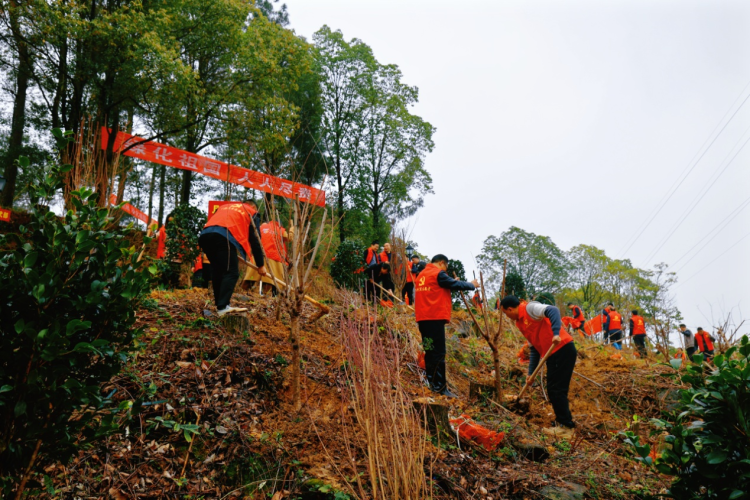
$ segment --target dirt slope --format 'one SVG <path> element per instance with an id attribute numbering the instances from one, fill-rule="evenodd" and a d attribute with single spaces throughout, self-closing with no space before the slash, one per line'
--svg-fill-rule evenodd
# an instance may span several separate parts
<path id="1" fill-rule="evenodd" d="M 209 295 L 202 289 L 171 292 L 156 292 L 139 313 L 138 324 L 144 331 L 138 355 L 128 369 L 101 389 L 117 403 L 143 398 L 141 413 L 119 434 L 80 454 L 68 467 L 58 466 L 46 470 L 57 498 L 330 498 L 345 498 L 346 482 L 356 474 L 348 457 L 363 459 L 361 452 L 352 450 L 351 429 L 344 429 L 342 391 L 345 383 L 340 325 L 341 317 L 361 315 L 350 295 L 338 297 L 331 315 L 303 327 L 303 406 L 299 412 L 291 407 L 288 361 L 291 357 L 286 320 L 275 321 L 275 300 L 250 294 L 235 298 L 250 309 L 248 332 L 231 333 L 203 311 L 212 307 Z M 663 478 L 649 474 L 626 458 L 617 433 L 633 422 L 633 414 L 643 418 L 659 415 L 666 405 L 659 397 L 675 387 L 663 375 L 667 368 L 636 359 L 628 349 L 621 360 L 610 359 L 614 352 L 586 341 L 577 343 L 581 354 L 576 370 L 599 385 L 576 376 L 571 387 L 572 410 L 581 430 L 573 442 L 545 440 L 539 429 L 552 421 L 552 410 L 540 389 L 533 390 L 531 413 L 525 417 L 501 409 L 482 398 L 469 401 L 470 380 L 489 380 L 492 363 L 489 350 L 481 339 L 459 333 L 470 331 L 465 314 L 459 312 L 453 321 L 448 346 L 449 379 L 462 398 L 451 405 L 451 417 L 466 413 L 488 428 L 507 432 L 506 442 L 493 454 L 469 443 L 430 442 L 425 462 L 437 498 L 636 498 L 659 492 L 666 484 Z M 378 324 L 401 334 L 406 354 L 401 371 L 402 385 L 412 398 L 430 396 L 415 365 L 416 326 L 410 313 L 388 310 L 378 314 Z M 518 393 L 522 374 L 514 357 L 521 340 L 508 331 L 502 353 L 507 368 L 505 393 Z M 520 438 L 546 447 L 551 456 L 540 464 L 526 459 L 513 444 Z M 304 313 L 307 320 L 316 312 L 311 308 Z"/>

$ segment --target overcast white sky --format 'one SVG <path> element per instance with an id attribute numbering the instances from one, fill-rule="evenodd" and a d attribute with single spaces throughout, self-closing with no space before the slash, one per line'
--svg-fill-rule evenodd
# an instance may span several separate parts
<path id="1" fill-rule="evenodd" d="M 721 129 L 750 92 L 750 1 L 545 1 L 287 0 L 292 29 L 309 39 L 324 23 L 370 45 L 380 62 L 398 64 L 407 83 L 420 88 L 420 103 L 413 111 L 436 126 L 435 149 L 425 163 L 434 180 L 434 192 L 411 223 L 421 253 L 443 253 L 463 261 L 470 276 L 486 236 L 498 235 L 513 225 L 550 237 L 565 251 L 582 242 L 602 248 L 612 257 L 631 259 L 640 268 L 659 262 L 674 263 L 681 282 L 675 290 L 678 304 L 690 328 L 710 325 L 710 304 L 716 311 L 739 306 L 750 315 L 750 207 L 741 212 L 717 236 L 705 237 L 750 196 L 750 145 L 741 151 L 709 190 L 705 191 L 750 134 L 750 100 L 737 112 L 660 213 L 626 253 L 627 242 L 654 213 L 664 197 Z M 660 242 L 693 205 L 694 209 L 655 255 Z M 692 253 L 677 261 L 698 242 L 708 243 L 691 261 Z M 748 237 L 719 257 L 744 236 Z"/>

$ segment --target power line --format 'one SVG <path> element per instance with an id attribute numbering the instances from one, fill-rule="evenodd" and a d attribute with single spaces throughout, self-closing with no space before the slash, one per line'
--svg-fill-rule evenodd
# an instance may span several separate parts
<path id="1" fill-rule="evenodd" d="M 744 201 L 710 231 L 678 259 L 671 264 L 674 266 L 689 254 L 699 245 L 703 242 L 703 246 L 689 259 L 674 272 L 678 272 L 686 266 L 710 243 L 714 240 L 708 240 L 716 230 L 715 238 L 724 229 L 728 226 L 731 221 L 735 218 L 748 206 L 750 206 L 750 197 Z"/>
<path id="2" fill-rule="evenodd" d="M 729 119 L 711 141 L 696 160 L 696 158 L 709 140 L 719 127 L 736 103 L 750 86 L 749 81 L 721 119 L 706 140 L 693 157 L 686 168 L 687 172 L 683 171 L 680 175 L 682 179 L 674 183 L 670 189 L 661 202 L 654 214 L 647 221 L 640 231 L 637 228 L 635 238 L 631 236 L 626 242 L 627 248 L 619 253 L 622 255 L 628 252 L 646 230 L 694 169 L 707 152 L 713 145 L 721 134 L 726 128 L 750 97 L 749 93 Z M 632 238 L 632 242 L 628 243 Z M 692 167 L 689 166 L 692 162 Z"/>
<path id="3" fill-rule="evenodd" d="M 699 196 L 696 202 L 692 203 L 686 210 L 667 235 L 663 239 L 658 246 L 649 256 L 644 262 L 650 262 L 653 257 L 655 257 L 658 252 L 667 242 L 692 212 L 700 203 L 706 195 L 732 163 L 737 156 L 750 141 L 750 136 L 749 136 L 735 153 L 729 161 L 713 180 L 710 185 L 707 186 Z M 750 126 L 743 134 L 743 137 L 750 130 Z M 737 147 L 737 144 L 734 145 L 733 150 Z M 730 151 L 729 155 L 733 154 Z M 722 163 L 727 160 L 725 159 Z"/>
<path id="4" fill-rule="evenodd" d="M 697 275 L 708 267 L 736 246 L 738 245 L 748 237 L 750 236 L 750 233 L 747 234 L 741 238 L 735 243 L 729 247 L 723 252 L 718 256 L 712 260 L 702 268 L 677 286 L 680 286 L 688 281 Z"/>

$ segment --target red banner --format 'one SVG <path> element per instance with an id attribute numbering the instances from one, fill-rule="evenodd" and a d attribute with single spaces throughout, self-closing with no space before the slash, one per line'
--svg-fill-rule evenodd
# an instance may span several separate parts
<path id="1" fill-rule="evenodd" d="M 11 211 L 9 210 L 0 208 L 0 221 L 9 222 L 10 222 L 11 218 Z"/>
<path id="2" fill-rule="evenodd" d="M 150 141 L 138 144 L 143 138 L 119 132 L 113 150 L 118 151 L 131 147 L 121 154 L 174 168 L 192 171 L 212 178 L 280 196 L 315 204 L 319 206 L 325 206 L 325 192 L 316 188 L 261 173 L 202 156 L 162 144 Z M 102 127 L 101 149 L 106 149 L 109 133 L 107 127 Z M 137 145 L 130 147 L 133 143 Z"/>
<path id="3" fill-rule="evenodd" d="M 148 222 L 149 218 L 148 215 L 129 203 L 126 202 L 122 207 L 122 210 L 137 219 L 143 222 L 148 228 L 149 224 Z M 110 199 L 110 204 L 117 205 L 116 201 L 117 199 L 116 195 L 111 194 Z M 155 229 L 158 228 L 158 223 L 155 219 L 151 219 L 151 225 L 156 225 Z"/>

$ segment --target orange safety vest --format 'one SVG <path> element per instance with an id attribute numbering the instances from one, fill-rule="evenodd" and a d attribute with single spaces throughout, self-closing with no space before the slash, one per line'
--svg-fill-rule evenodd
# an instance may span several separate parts
<path id="1" fill-rule="evenodd" d="M 277 222 L 273 221 L 262 224 L 260 228 L 261 241 L 267 258 L 279 262 L 286 262 L 287 258 L 287 250 L 283 238 L 283 233 L 284 229 Z"/>
<path id="2" fill-rule="evenodd" d="M 714 346 L 709 337 L 708 333 L 704 331 L 694 333 L 694 335 L 696 340 L 700 351 L 703 352 L 714 350 Z"/>
<path id="3" fill-rule="evenodd" d="M 622 327 L 622 316 L 615 311 L 609 310 L 609 330 L 620 330 Z"/>
<path id="4" fill-rule="evenodd" d="M 203 269 L 203 264 L 202 257 L 200 254 L 195 261 L 193 269 L 192 270 L 194 274 L 198 271 Z"/>
<path id="5" fill-rule="evenodd" d="M 377 264 L 381 263 L 380 256 L 380 255 L 375 252 L 373 252 L 373 250 L 368 248 L 365 261 L 365 265 L 368 266 L 370 265 L 373 258 L 374 257 Z"/>
<path id="6" fill-rule="evenodd" d="M 252 255 L 249 242 L 249 231 L 252 224 L 252 217 L 258 211 L 250 205 L 238 202 L 221 205 L 211 217 L 204 227 L 210 227 L 217 226 L 226 228 L 245 251 L 245 256 L 249 258 Z"/>
<path id="7" fill-rule="evenodd" d="M 573 306 L 573 321 L 572 325 L 575 329 L 582 327 L 585 322 L 585 318 L 583 314 L 581 309 L 577 306 Z"/>
<path id="8" fill-rule="evenodd" d="M 441 320 L 450 321 L 452 308 L 451 291 L 443 288 L 438 285 L 437 276 L 442 270 L 430 262 L 418 276 L 415 287 L 415 310 L 417 322 L 431 320 Z"/>
<path id="9" fill-rule="evenodd" d="M 549 319 L 545 317 L 539 320 L 535 320 L 530 317 L 526 311 L 527 303 L 523 301 L 518 308 L 518 318 L 515 323 L 523 335 L 542 357 L 545 355 L 552 345 L 553 333 Z M 561 341 L 553 352 L 556 352 L 565 345 L 573 340 L 569 333 L 561 327 L 560 332 Z"/>
<path id="10" fill-rule="evenodd" d="M 632 335 L 645 335 L 646 333 L 645 325 L 644 320 L 640 315 L 634 315 L 630 317 L 633 322 L 633 328 Z"/>
<path id="11" fill-rule="evenodd" d="M 157 259 L 163 259 L 166 254 L 166 242 L 167 238 L 166 229 L 164 225 L 158 230 L 157 249 Z"/>

